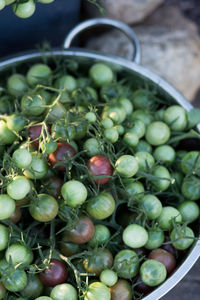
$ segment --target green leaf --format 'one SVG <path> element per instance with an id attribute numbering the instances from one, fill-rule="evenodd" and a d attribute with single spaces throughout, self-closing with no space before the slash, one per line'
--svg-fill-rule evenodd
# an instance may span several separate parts
<path id="1" fill-rule="evenodd" d="M 200 123 L 200 109 L 194 108 L 193 109 L 188 112 L 187 111 L 188 119 L 188 128 L 193 128 L 195 126 L 199 123 Z"/>

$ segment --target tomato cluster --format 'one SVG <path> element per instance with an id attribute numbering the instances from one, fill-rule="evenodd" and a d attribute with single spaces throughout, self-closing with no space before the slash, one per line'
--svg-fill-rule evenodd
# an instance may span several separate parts
<path id="1" fill-rule="evenodd" d="M 54 63 L 39 62 L 30 66 L 18 66 L 16 73 L 6 73 L 2 76 L 0 100 L 0 186 L 1 190 L 0 199 L 0 299 L 29 299 L 76 300 L 81 297 L 86 300 L 130 300 L 150 292 L 159 285 L 174 271 L 184 252 L 193 244 L 195 237 L 194 225 L 200 214 L 198 203 L 200 196 L 200 153 L 198 149 L 185 150 L 180 146 L 183 139 L 193 137 L 199 138 L 199 134 L 194 130 L 195 122 L 190 123 L 191 116 L 180 106 L 163 99 L 161 95 L 143 87 L 135 87 L 130 77 L 113 72 L 111 68 L 103 63 L 95 63 L 87 70 L 80 67 L 76 61 L 54 59 Z"/>

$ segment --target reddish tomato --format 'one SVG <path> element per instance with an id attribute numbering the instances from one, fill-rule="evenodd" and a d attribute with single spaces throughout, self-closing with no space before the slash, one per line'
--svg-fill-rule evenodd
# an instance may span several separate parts
<path id="1" fill-rule="evenodd" d="M 149 256 L 148 257 L 149 259 L 153 259 L 158 261 L 164 264 L 169 275 L 175 268 L 176 266 L 176 260 L 174 256 L 169 252 L 163 249 L 158 248 L 150 252 Z"/>
<path id="2" fill-rule="evenodd" d="M 98 156 L 93 156 L 88 162 L 88 167 L 91 174 L 91 175 L 96 176 L 100 176 L 104 175 L 108 176 L 112 176 L 113 172 L 113 168 L 108 158 L 104 156 L 100 155 L 96 155 Z M 98 179 L 94 179 L 95 183 L 102 185 L 108 182 L 110 178 L 108 177 Z"/>
<path id="3" fill-rule="evenodd" d="M 74 228 L 70 230 L 66 230 L 64 233 L 62 241 L 70 241 L 77 244 L 82 244 L 87 242 L 90 241 L 94 234 L 95 229 L 94 226 L 93 222 L 87 216 L 84 216 L 80 217 Z"/>
<path id="4" fill-rule="evenodd" d="M 59 162 L 65 162 L 66 160 L 66 155 L 70 158 L 74 156 L 76 153 L 75 149 L 69 144 L 65 142 L 59 142 L 57 145 L 57 150 L 49 155 L 49 161 L 52 166 Z M 64 164 L 57 166 L 55 169 L 58 171 L 65 171 L 66 167 L 65 164 Z"/>
<path id="5" fill-rule="evenodd" d="M 68 272 L 66 265 L 62 262 L 56 259 L 51 259 L 49 266 L 42 272 L 39 275 L 41 280 L 44 284 L 44 285 L 53 287 L 59 284 L 61 284 L 65 282 L 67 278 Z"/>
<path id="6" fill-rule="evenodd" d="M 54 198 L 58 198 L 61 194 L 61 188 L 63 184 L 63 180 L 59 179 L 61 178 L 55 177 L 50 177 L 44 184 L 47 190 L 47 193 L 54 197 Z"/>
<path id="7" fill-rule="evenodd" d="M 21 218 L 22 214 L 21 210 L 19 206 L 16 206 L 15 209 L 14 213 L 12 214 L 8 220 L 15 224 L 18 223 Z"/>
<path id="8" fill-rule="evenodd" d="M 33 127 L 29 127 L 28 132 L 28 136 L 30 137 L 31 141 L 33 141 L 32 145 L 36 147 L 36 149 L 39 145 L 39 140 L 37 140 L 35 139 L 38 139 L 40 137 L 42 129 L 42 126 L 31 126 Z M 48 131 L 51 135 L 51 129 L 49 125 L 47 124 Z M 36 141 L 34 141 L 34 140 L 36 140 Z"/>

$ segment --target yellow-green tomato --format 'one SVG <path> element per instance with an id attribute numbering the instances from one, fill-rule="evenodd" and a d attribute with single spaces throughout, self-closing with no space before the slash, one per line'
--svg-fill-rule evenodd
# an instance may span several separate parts
<path id="1" fill-rule="evenodd" d="M 6 194 L 1 194 L 0 197 L 0 220 L 4 220 L 9 218 L 10 217 L 11 217 L 15 210 L 15 202 L 11 197 Z"/>
<path id="2" fill-rule="evenodd" d="M 190 227 L 186 226 L 180 227 L 180 225 L 177 229 L 173 229 L 170 235 L 170 239 L 172 243 L 172 244 L 176 249 L 181 250 L 185 250 L 191 246 L 193 244 L 195 237 L 193 230 Z"/>
<path id="3" fill-rule="evenodd" d="M 170 136 L 170 129 L 167 124 L 163 123 L 165 122 L 155 121 L 157 122 L 152 122 L 147 128 L 146 132 L 145 137 L 148 143 L 154 146 L 158 146 L 164 144 L 169 140 Z"/>
<path id="4" fill-rule="evenodd" d="M 39 179 L 44 178 L 48 171 L 48 166 L 46 162 L 41 156 L 39 153 L 32 153 L 32 160 L 30 166 L 29 164 L 29 168 L 25 169 L 24 174 L 27 178 L 34 179 Z"/>
<path id="5" fill-rule="evenodd" d="M 149 220 L 153 220 L 158 218 L 160 215 L 162 211 L 162 204 L 160 200 L 154 195 L 150 194 L 146 194 L 141 200 L 141 207 Z"/>
<path id="6" fill-rule="evenodd" d="M 100 281 L 106 285 L 106 286 L 110 286 L 109 287 L 114 285 L 114 283 L 115 285 L 118 279 L 117 273 L 112 270 L 108 269 L 107 269 L 103 271 L 102 271 L 100 275 Z"/>
<path id="7" fill-rule="evenodd" d="M 98 225 L 95 225 L 95 230 L 94 234 L 92 238 L 89 242 L 89 246 L 95 248 L 93 247 L 97 247 L 106 244 L 110 238 L 111 234 L 109 228 L 104 225 L 100 224 L 96 224 Z"/>
<path id="8" fill-rule="evenodd" d="M 152 259 L 147 259 L 141 266 L 140 271 L 140 275 L 143 282 L 144 283 L 149 286 L 157 286 L 163 282 L 166 279 L 167 273 L 165 266 L 160 262 Z"/>
<path id="9" fill-rule="evenodd" d="M 118 174 L 123 177 L 127 177 L 128 178 L 133 176 L 137 173 L 138 169 L 138 163 L 135 157 L 131 155 L 124 155 L 120 157 L 119 157 L 115 164 L 115 169 Z"/>
<path id="10" fill-rule="evenodd" d="M 58 212 L 58 204 L 54 197 L 51 196 L 46 194 L 39 194 L 35 200 L 31 202 L 30 206 L 29 207 L 29 211 L 32 217 L 36 220 L 40 222 L 48 222 L 52 220 L 57 216 Z"/>
<path id="11" fill-rule="evenodd" d="M 15 176 L 12 181 L 8 184 L 7 188 L 7 192 L 9 196 L 15 200 L 20 200 L 26 197 L 27 195 L 30 191 L 31 187 L 30 182 L 26 177 L 22 176 Z"/>
<path id="12" fill-rule="evenodd" d="M 14 3 L 13 6 L 13 10 L 16 16 L 20 17 L 21 18 L 27 18 L 31 17 L 34 13 L 36 8 L 34 0 L 27 0 L 29 1 L 22 3 L 24 2 L 20 3 Z"/>
<path id="13" fill-rule="evenodd" d="M 9 236 L 9 232 L 8 227 L 4 226 L 5 225 L 0 224 L 0 251 L 1 251 L 7 248 Z"/>
<path id="14" fill-rule="evenodd" d="M 157 165 L 153 170 L 152 175 L 153 175 L 158 178 L 152 180 L 153 188 L 157 191 L 163 191 L 167 190 L 171 183 L 171 177 L 169 172 L 167 168 L 161 165 Z"/>
<path id="15" fill-rule="evenodd" d="M 138 248 L 142 247 L 147 243 L 148 239 L 148 234 L 145 228 L 139 225 L 135 224 L 131 224 L 126 227 L 123 233 L 123 236 L 122 236 L 124 243 L 128 246 L 132 248 Z"/>
<path id="16" fill-rule="evenodd" d="M 146 172 L 150 170 L 153 166 L 155 162 L 154 157 L 149 153 L 144 151 L 140 151 L 135 154 L 135 157 L 138 163 L 139 169 L 139 171 Z"/>
<path id="17" fill-rule="evenodd" d="M 24 94 L 28 87 L 26 82 L 26 78 L 22 75 L 17 73 L 10 76 L 7 81 L 7 87 L 10 94 L 14 96 L 22 96 Z"/>
<path id="18" fill-rule="evenodd" d="M 0 11 L 3 10 L 6 5 L 5 0 L 0 0 Z"/>
<path id="19" fill-rule="evenodd" d="M 87 190 L 84 184 L 79 181 L 73 180 L 72 180 L 65 183 L 64 184 L 61 189 L 61 193 L 65 201 L 65 203 L 71 207 L 75 207 L 79 206 L 83 204 L 87 198 Z"/>
<path id="20" fill-rule="evenodd" d="M 50 298 L 54 300 L 78 300 L 77 292 L 75 288 L 70 284 L 66 283 L 65 283 L 57 285 L 53 288 L 50 294 Z"/>
<path id="21" fill-rule="evenodd" d="M 96 63 L 91 67 L 89 71 L 89 75 L 92 80 L 96 86 L 100 87 L 113 81 L 114 75 L 110 67 L 105 64 L 101 63 Z"/>
<path id="22" fill-rule="evenodd" d="M 164 206 L 160 215 L 157 220 L 160 228 L 164 230 L 170 230 L 172 227 L 173 221 L 178 224 L 179 223 L 181 223 L 182 219 L 182 217 L 179 211 L 175 208 L 171 206 Z"/>
<path id="23" fill-rule="evenodd" d="M 30 153 L 27 149 L 23 148 L 25 149 L 19 149 L 15 150 L 12 157 L 17 167 L 21 169 L 29 167 L 31 163 L 32 159 L 32 157 Z"/>
<path id="24" fill-rule="evenodd" d="M 111 295 L 108 287 L 104 284 L 100 282 L 94 282 L 90 284 L 84 298 L 84 300 L 109 300 L 111 299 Z"/>
<path id="25" fill-rule="evenodd" d="M 110 194 L 106 192 L 103 192 L 98 195 L 97 196 L 90 199 L 89 200 L 87 204 L 86 209 L 90 216 L 91 216 L 96 219 L 101 220 L 105 219 L 112 215 L 113 211 L 114 213 L 115 205 L 115 201 L 111 194 Z"/>
<path id="26" fill-rule="evenodd" d="M 40 63 L 32 65 L 28 71 L 26 76 L 28 84 L 31 86 L 34 86 L 38 84 L 47 84 L 50 76 L 51 76 L 52 72 L 49 66 L 45 64 Z"/>
<path id="27" fill-rule="evenodd" d="M 132 250 L 126 249 L 119 252 L 118 252 L 114 259 L 114 269 L 117 273 L 120 278 L 129 279 L 130 279 L 137 275 L 137 274 L 139 270 L 139 260 L 137 254 Z"/>
<path id="28" fill-rule="evenodd" d="M 187 117 L 186 112 L 184 108 L 178 105 L 173 105 L 169 107 L 168 107 L 164 113 L 163 120 L 164 118 L 164 122 L 166 122 L 173 131 L 182 131 L 186 128 L 187 124 Z"/>
<path id="29" fill-rule="evenodd" d="M 26 246 L 22 244 L 18 243 L 13 243 L 15 244 L 11 244 L 7 249 L 5 253 L 5 256 L 8 263 L 11 259 L 13 265 L 15 266 L 18 264 L 31 264 L 33 260 L 33 252 Z"/>

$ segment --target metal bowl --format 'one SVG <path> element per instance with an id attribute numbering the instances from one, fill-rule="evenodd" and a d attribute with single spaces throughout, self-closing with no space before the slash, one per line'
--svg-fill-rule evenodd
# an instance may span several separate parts
<path id="1" fill-rule="evenodd" d="M 64 50 L 59 50 L 49 51 L 44 53 L 34 52 L 22 54 L 11 58 L 6 59 L 0 62 L 0 75 L 1 77 L 14 67 L 18 67 L 22 65 L 32 64 L 42 60 L 40 59 L 45 56 L 45 59 L 50 60 L 54 57 L 66 58 L 76 60 L 83 67 L 87 67 L 98 61 L 104 62 L 110 66 L 114 71 L 130 77 L 143 87 L 147 85 L 150 87 L 156 89 L 158 95 L 160 95 L 167 102 L 177 103 L 183 107 L 188 111 L 192 109 L 193 107 L 177 90 L 159 76 L 147 69 L 139 65 L 140 61 L 140 47 L 137 38 L 131 28 L 119 21 L 103 18 L 99 18 L 93 19 L 81 23 L 77 26 L 69 33 L 64 42 Z M 116 56 L 106 55 L 90 51 L 74 48 L 70 48 L 73 39 L 82 31 L 89 28 L 100 25 L 106 25 L 117 28 L 123 32 L 127 36 L 128 36 L 132 43 L 135 51 L 134 52 L 133 62 Z M 200 242 L 199 240 L 193 244 L 193 245 L 185 256 L 181 264 L 167 280 L 148 295 L 143 298 L 143 300 L 155 300 L 159 299 L 175 286 L 186 274 L 191 268 L 200 256 Z M 200 133 L 200 123 L 196 128 Z"/>

